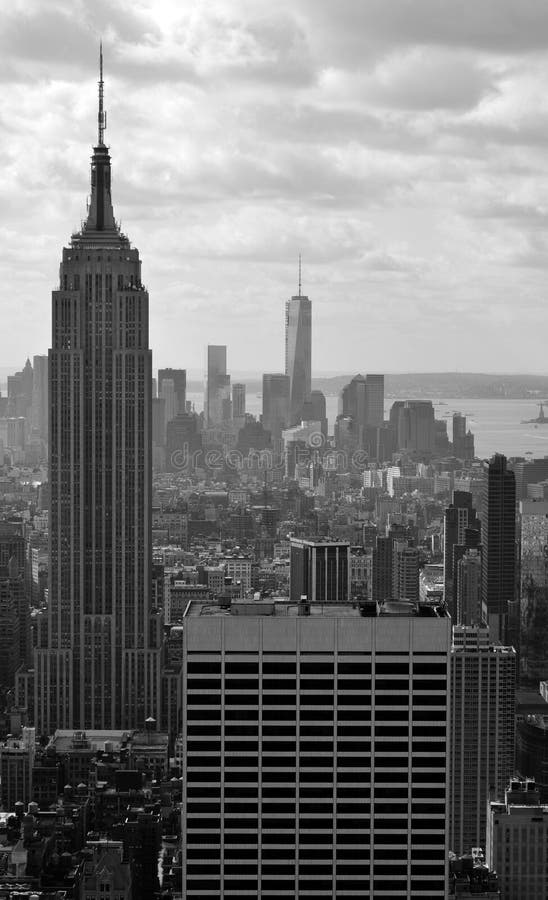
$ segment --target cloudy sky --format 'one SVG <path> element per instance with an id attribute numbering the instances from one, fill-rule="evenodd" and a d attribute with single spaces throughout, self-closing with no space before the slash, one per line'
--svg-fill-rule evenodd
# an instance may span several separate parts
<path id="1" fill-rule="evenodd" d="M 21 365 L 26 355 L 46 352 L 50 342 L 50 305 L 62 248 L 83 217 L 89 186 L 89 158 L 96 131 L 97 55 L 99 35 L 104 39 L 108 139 L 113 161 L 113 192 L 116 215 L 143 258 L 143 279 L 149 288 L 155 364 L 202 369 L 206 343 L 226 343 L 232 371 L 282 370 L 284 300 L 297 290 L 297 254 L 303 254 L 303 288 L 313 301 L 313 367 L 315 371 L 547 371 L 548 181 L 548 2 L 542 0 L 208 0 L 14 0 L 1 6 L 0 37 L 2 92 L 0 102 L 0 367 Z"/>

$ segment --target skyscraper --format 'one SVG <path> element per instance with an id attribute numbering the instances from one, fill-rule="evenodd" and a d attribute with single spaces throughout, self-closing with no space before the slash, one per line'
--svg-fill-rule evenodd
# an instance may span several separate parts
<path id="1" fill-rule="evenodd" d="M 479 531 L 479 523 L 473 505 L 473 498 L 471 492 L 455 490 L 452 496 L 452 501 L 445 511 L 444 518 L 444 578 L 445 600 L 454 621 L 456 621 L 456 570 L 455 547 L 464 547 L 466 540 L 466 531 L 471 528 Z"/>
<path id="2" fill-rule="evenodd" d="M 48 356 L 33 356 L 33 363 L 32 413 L 32 426 L 38 433 L 41 438 L 47 441 L 48 433 Z"/>
<path id="3" fill-rule="evenodd" d="M 453 414 L 452 421 L 452 432 L 453 452 L 455 456 L 461 459 L 464 459 L 464 453 L 466 430 L 466 417 L 457 412 Z"/>
<path id="4" fill-rule="evenodd" d="M 290 598 L 292 602 L 299 602 L 304 595 L 310 603 L 345 603 L 349 600 L 350 578 L 350 545 L 343 541 L 317 540 L 307 540 L 296 538 L 290 538 Z"/>
<path id="5" fill-rule="evenodd" d="M 289 425 L 290 377 L 284 374 L 263 374 L 262 391 L 262 422 L 264 427 L 270 431 L 273 441 L 280 441 L 283 432 Z"/>
<path id="6" fill-rule="evenodd" d="M 412 400 L 401 403 L 397 401 L 393 406 L 398 408 L 397 423 L 397 448 L 413 451 L 419 454 L 432 454 L 435 444 L 435 421 L 433 405 L 431 401 Z"/>
<path id="7" fill-rule="evenodd" d="M 173 383 L 174 405 L 174 412 L 172 417 L 186 412 L 186 369 L 163 368 L 158 370 L 158 396 L 161 397 L 165 396 L 162 390 L 162 385 L 165 379 L 170 379 Z"/>
<path id="8" fill-rule="evenodd" d="M 490 640 L 489 630 L 484 624 L 470 627 L 458 626 L 453 627 L 453 645 L 451 657 L 451 736 L 450 742 L 451 768 L 449 797 L 450 827 L 450 849 L 457 854 L 469 853 L 474 846 L 486 846 L 487 806 L 491 790 L 497 796 L 502 797 L 507 781 L 514 771 L 516 653 L 514 649 Z"/>
<path id="9" fill-rule="evenodd" d="M 372 374 L 366 374 L 366 426 L 375 428 L 382 427 L 384 422 L 384 375 Z"/>
<path id="10" fill-rule="evenodd" d="M 419 597 L 419 552 L 417 548 L 409 546 L 407 540 L 395 540 L 393 546 L 393 574 L 392 597 L 404 600 L 418 601 Z"/>
<path id="11" fill-rule="evenodd" d="M 301 605 L 264 601 L 233 601 L 230 611 L 202 601 L 188 604 L 183 626 L 183 781 L 182 825 L 183 893 L 186 898 L 266 897 L 271 898 L 333 897 L 366 900 L 446 897 L 448 748 L 450 621 L 443 609 L 392 601 L 379 608 L 370 602 L 359 609 L 339 604 L 315 607 L 308 616 Z"/>
<path id="12" fill-rule="evenodd" d="M 548 500 L 521 500 L 519 505 L 521 517 L 520 540 L 521 545 L 520 560 L 520 594 L 521 612 L 520 663 L 522 684 L 537 688 L 539 682 L 548 679 Z"/>
<path id="13" fill-rule="evenodd" d="M 380 603 L 384 600 L 392 597 L 393 583 L 393 540 L 392 536 L 385 536 L 379 535 L 376 539 L 376 543 L 373 552 L 373 578 L 372 599 L 376 602 Z"/>
<path id="14" fill-rule="evenodd" d="M 326 399 L 324 393 L 320 390 L 311 390 L 310 409 L 310 421 L 319 421 L 321 424 L 321 430 L 325 439 L 327 439 L 328 429 L 328 424 L 326 406 Z"/>
<path id="15" fill-rule="evenodd" d="M 458 625 L 478 625 L 484 621 L 481 599 L 481 552 L 475 548 L 469 548 L 464 551 L 463 555 L 456 564 L 457 572 L 456 582 L 457 586 L 455 602 L 456 615 L 455 620 Z"/>
<path id="16" fill-rule="evenodd" d="M 111 198 L 111 164 L 104 136 L 102 54 L 99 88 L 98 137 L 91 161 L 91 197 L 86 221 L 62 253 L 59 287 L 52 292 L 52 347 L 49 353 L 50 503 L 49 553 L 50 559 L 47 626 L 39 636 L 35 657 L 35 712 L 38 731 L 50 733 L 56 728 L 128 728 L 142 726 L 147 716 L 159 717 L 161 619 L 151 604 L 151 353 L 148 343 L 148 294 L 142 283 L 140 256 L 115 221 Z"/>
<path id="17" fill-rule="evenodd" d="M 540 803 L 540 795 L 535 782 L 528 779 L 523 781 L 512 778 L 503 797 L 492 800 L 489 805 L 486 847 L 486 862 L 488 867 L 498 872 L 502 899 L 523 898 L 529 900 L 545 900 L 547 895 L 548 853 L 548 807 Z"/>
<path id="18" fill-rule="evenodd" d="M 246 385 L 242 383 L 234 383 L 232 386 L 232 418 L 235 426 L 239 428 L 243 427 L 245 423 L 246 409 Z"/>
<path id="19" fill-rule="evenodd" d="M 160 398 L 164 400 L 165 404 L 165 419 L 166 425 L 175 417 L 177 408 L 177 400 L 175 392 L 175 386 L 173 378 L 163 378 L 160 390 Z"/>
<path id="20" fill-rule="evenodd" d="M 305 404 L 310 401 L 311 387 L 311 302 L 308 297 L 301 294 L 300 263 L 299 266 L 299 293 L 286 302 L 285 319 L 285 370 L 290 380 L 290 427 L 302 421 Z"/>
<path id="21" fill-rule="evenodd" d="M 482 560 L 482 603 L 486 607 L 492 636 L 500 640 L 505 640 L 509 614 L 516 595 L 516 543 L 515 477 L 513 472 L 508 469 L 506 457 L 501 454 L 495 454 L 489 462 L 484 464 L 485 474 L 482 496 L 481 521 L 483 551 Z"/>
<path id="22" fill-rule="evenodd" d="M 227 373 L 227 348 L 223 345 L 208 345 L 207 352 L 207 365 L 205 411 L 206 424 L 212 427 L 230 419 L 230 377 Z"/>

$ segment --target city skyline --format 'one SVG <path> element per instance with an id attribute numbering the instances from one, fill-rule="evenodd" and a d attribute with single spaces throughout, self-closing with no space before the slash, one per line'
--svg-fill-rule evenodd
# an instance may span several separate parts
<path id="1" fill-rule="evenodd" d="M 458 896 L 545 897 L 548 883 L 548 376 L 453 372 L 479 353 L 482 371 L 494 360 L 543 359 L 542 327 L 532 325 L 543 298 L 542 185 L 534 196 L 502 194 L 510 178 L 533 187 L 535 161 L 500 133 L 495 114 L 525 70 L 539 64 L 547 22 L 538 0 L 483 0 L 473 13 L 440 0 L 17 0 L 0 29 L 11 51 L 4 74 L 11 89 L 26 53 L 25 91 L 2 131 L 5 155 L 3 332 L 18 360 L 0 383 L 0 894 L 5 900 L 220 900 L 234 896 L 446 900 Z M 40 288 L 46 252 L 61 263 L 50 274 L 51 339 L 45 314 L 30 323 L 25 295 Z M 438 371 L 383 375 L 424 358 Z M 96 42 L 96 86 L 87 72 L 87 45 Z M 77 190 L 86 210 L 80 226 L 70 228 Z M 525 210 L 535 205 L 528 247 L 511 238 L 527 233 Z M 345 365 L 344 377 L 317 377 L 321 367 Z M 207 366 L 200 386 L 191 375 L 199 354 Z M 86 200 L 82 173 L 92 152 Z M 30 102 L 38 85 L 44 90 L 39 109 Z M 290 257 L 296 256 L 296 287 L 291 287 Z M 255 366 L 255 378 L 241 377 L 242 366 Z"/>
<path id="2" fill-rule="evenodd" d="M 7 338 L 0 343 L 2 362 L 15 368 L 25 356 L 44 353 L 42 320 L 55 270 L 48 247 L 63 242 L 67 219 L 76 227 L 85 214 L 85 181 L 80 162 L 89 145 L 97 41 L 103 33 L 111 118 L 105 139 L 115 153 L 117 215 L 136 224 L 131 236 L 151 263 L 147 284 L 151 297 L 151 343 L 157 364 L 200 369 L 206 343 L 226 344 L 242 370 L 279 371 L 283 368 L 283 305 L 296 290 L 298 253 L 303 253 L 303 290 L 314 304 L 314 358 L 329 360 L 330 371 L 502 370 L 543 371 L 540 329 L 535 327 L 543 304 L 548 178 L 543 148 L 546 11 L 539 2 L 485 4 L 463 12 L 460 21 L 418 0 L 410 17 L 402 3 L 342 4 L 336 14 L 327 3 L 281 2 L 273 13 L 265 3 L 220 2 L 208 10 L 193 3 L 118 3 L 114 11 L 95 3 L 75 8 L 62 0 L 47 10 L 25 0 L 6 15 L 0 37 L 7 62 L 2 107 L 6 129 L 3 237 L 6 254 L 3 283 Z M 332 342 L 333 325 L 352 321 L 341 342 Z M 250 344 L 243 334 L 250 328 L 257 338 Z M 63 183 L 63 206 L 56 202 Z"/>

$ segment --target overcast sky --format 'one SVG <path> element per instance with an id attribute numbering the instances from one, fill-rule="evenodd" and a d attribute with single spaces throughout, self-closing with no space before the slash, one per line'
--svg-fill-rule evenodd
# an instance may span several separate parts
<path id="1" fill-rule="evenodd" d="M 283 370 L 284 301 L 297 290 L 297 257 L 303 254 L 303 290 L 313 302 L 313 369 L 317 372 L 444 370 L 547 372 L 548 178 L 548 5 L 544 0 L 121 0 L 14 0 L 1 6 L 0 39 L 2 93 L 0 101 L 0 367 L 22 365 L 27 354 L 44 353 L 50 344 L 51 289 L 56 286 L 61 250 L 85 214 L 91 147 L 96 138 L 97 57 L 99 35 L 104 38 L 105 90 L 115 212 L 142 259 L 143 278 L 149 290 L 154 364 L 202 369 L 206 343 L 227 343 L 229 369 L 254 372 Z"/>

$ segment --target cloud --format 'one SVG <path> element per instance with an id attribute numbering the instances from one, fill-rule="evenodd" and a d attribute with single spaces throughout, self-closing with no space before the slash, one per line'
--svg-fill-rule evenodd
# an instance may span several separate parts
<path id="1" fill-rule="evenodd" d="M 303 252 L 308 291 L 314 303 L 315 357 L 326 368 L 364 368 L 364 357 L 382 369 L 412 367 L 417 355 L 443 362 L 446 333 L 465 336 L 467 327 L 485 338 L 462 342 L 464 357 L 477 369 L 496 306 L 523 346 L 544 302 L 548 198 L 546 58 L 548 7 L 539 0 L 482 0 L 458 5 L 445 0 L 277 0 L 180 0 L 16 0 L 4 15 L 0 37 L 3 89 L 0 105 L 0 221 L 3 330 L 11 339 L 0 347 L 3 357 L 45 351 L 43 320 L 56 279 L 61 248 L 83 216 L 89 185 L 89 155 L 96 132 L 97 37 L 103 34 L 115 211 L 143 257 L 143 274 L 151 292 L 151 324 L 156 360 L 201 365 L 201 347 L 210 340 L 229 341 L 243 368 L 280 367 L 283 347 L 283 301 L 295 288 L 295 259 Z M 343 323 L 344 339 L 333 342 L 333 329 Z M 539 348 L 520 351 L 525 364 Z"/>

